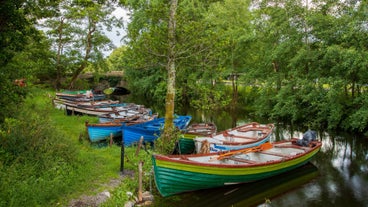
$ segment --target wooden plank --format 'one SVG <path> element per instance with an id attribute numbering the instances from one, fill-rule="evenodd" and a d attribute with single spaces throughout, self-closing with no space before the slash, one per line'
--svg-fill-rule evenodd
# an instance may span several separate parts
<path id="1" fill-rule="evenodd" d="M 260 163 L 252 160 L 242 158 L 230 157 L 228 158 L 226 158 L 226 159 L 234 161 L 242 162 L 250 164 L 255 164 Z"/>
<path id="2" fill-rule="evenodd" d="M 258 153 L 270 155 L 281 157 L 288 158 L 292 156 L 293 155 L 287 155 L 278 153 L 270 152 L 265 152 L 262 151 L 258 152 Z"/>
<path id="3" fill-rule="evenodd" d="M 304 151 L 308 151 L 308 148 L 306 147 L 304 147 L 296 145 L 274 145 L 275 148 L 290 148 L 299 149 Z"/>

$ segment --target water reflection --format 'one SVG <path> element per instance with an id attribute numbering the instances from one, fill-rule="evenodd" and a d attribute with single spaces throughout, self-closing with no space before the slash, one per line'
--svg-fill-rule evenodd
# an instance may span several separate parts
<path id="1" fill-rule="evenodd" d="M 319 139 L 322 140 L 323 144 L 321 151 L 319 153 L 312 161 L 317 167 L 321 175 L 316 182 L 309 186 L 309 189 L 301 188 L 296 191 L 277 198 L 272 201 L 273 206 L 296 206 L 298 201 L 302 201 L 304 206 L 368 206 L 368 175 L 366 169 L 368 164 L 366 159 L 368 146 L 367 139 L 360 137 L 354 137 L 345 134 L 335 135 L 330 135 L 326 133 L 320 133 Z M 309 197 L 306 198 L 300 195 L 306 192 L 310 192 Z"/>

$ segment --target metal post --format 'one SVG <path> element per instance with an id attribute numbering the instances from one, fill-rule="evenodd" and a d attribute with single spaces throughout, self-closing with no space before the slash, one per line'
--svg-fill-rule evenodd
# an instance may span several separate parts
<path id="1" fill-rule="evenodd" d="M 121 157 L 120 170 L 122 174 L 124 170 L 124 136 L 122 135 L 121 150 Z"/>

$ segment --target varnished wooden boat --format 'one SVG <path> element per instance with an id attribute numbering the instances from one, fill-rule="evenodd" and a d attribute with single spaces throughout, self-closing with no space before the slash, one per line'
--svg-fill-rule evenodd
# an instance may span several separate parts
<path id="1" fill-rule="evenodd" d="M 91 101 L 102 100 L 106 98 L 107 97 L 103 94 L 99 93 L 95 93 L 91 90 L 80 90 L 74 91 L 68 90 L 64 90 L 60 92 L 58 92 L 55 94 L 57 98 L 64 99 L 74 101 Z"/>
<path id="2" fill-rule="evenodd" d="M 65 99 L 59 98 L 55 98 L 53 99 L 53 103 L 57 109 L 65 109 L 67 105 L 76 107 L 80 106 L 81 107 L 103 107 L 119 104 L 119 101 L 107 100 L 88 101 L 76 101 Z"/>
<path id="3" fill-rule="evenodd" d="M 214 123 L 210 122 L 208 123 L 194 123 L 189 125 L 187 129 L 183 132 L 183 136 L 179 138 L 177 145 L 175 147 L 174 153 L 177 154 L 190 154 L 195 152 L 195 147 L 194 138 L 198 137 L 209 136 L 215 135 L 217 132 L 217 127 Z"/>
<path id="4" fill-rule="evenodd" d="M 311 141 L 308 146 L 303 146 L 297 145 L 296 139 L 291 139 L 293 140 L 276 142 L 271 144 L 268 142 L 262 145 L 256 147 L 228 152 L 228 153 L 221 152 L 206 154 L 178 155 L 170 155 L 166 156 L 157 154 L 152 156 L 153 167 L 156 186 L 162 196 L 168 196 L 184 192 L 218 187 L 226 185 L 251 182 L 259 180 L 287 172 L 306 164 L 318 153 L 322 145 L 320 141 Z"/>
<path id="5" fill-rule="evenodd" d="M 148 108 L 146 108 L 142 105 L 130 104 L 126 106 L 126 110 L 119 111 L 119 112 L 103 114 L 98 116 L 99 120 L 100 123 L 109 122 L 125 122 L 128 120 L 130 121 L 139 119 L 140 120 L 136 123 L 142 123 L 141 119 L 142 120 L 148 121 L 158 117 L 157 116 L 156 114 L 152 114 L 152 110 Z"/>
<path id="6" fill-rule="evenodd" d="M 217 130 L 217 128 L 215 124 L 211 122 L 209 123 L 196 123 L 190 124 L 186 130 L 185 129 L 185 134 L 187 134 L 199 136 L 210 136 L 216 134 Z"/>
<path id="7" fill-rule="evenodd" d="M 208 137 L 198 137 L 194 139 L 195 144 L 197 153 L 205 153 L 223 151 L 235 150 L 253 147 L 258 146 L 270 140 L 273 131 L 274 125 L 270 124 L 265 125 L 253 122 L 220 132 L 215 135 Z"/>
<path id="8" fill-rule="evenodd" d="M 65 110 L 66 110 L 67 115 L 84 115 L 99 116 L 110 113 L 117 113 L 121 111 L 125 111 L 127 109 L 123 106 L 113 107 L 108 106 L 106 107 L 99 107 L 95 108 L 89 107 L 84 107 L 68 105 L 64 105 L 66 106 Z"/>

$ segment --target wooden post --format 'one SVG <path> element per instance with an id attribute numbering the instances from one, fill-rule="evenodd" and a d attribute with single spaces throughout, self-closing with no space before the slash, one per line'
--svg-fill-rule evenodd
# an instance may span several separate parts
<path id="1" fill-rule="evenodd" d="M 139 152 L 143 142 L 144 138 L 142 135 L 141 137 L 138 144 L 135 155 L 138 156 Z"/>
<path id="2" fill-rule="evenodd" d="M 113 141 L 113 133 L 110 133 L 110 141 L 109 145 L 111 148 Z"/>
<path id="3" fill-rule="evenodd" d="M 143 198 L 142 200 L 142 177 L 143 169 L 142 171 L 143 161 L 140 161 L 138 167 L 139 176 L 138 179 L 139 183 L 138 196 L 138 201 L 141 202 L 142 202 Z"/>

